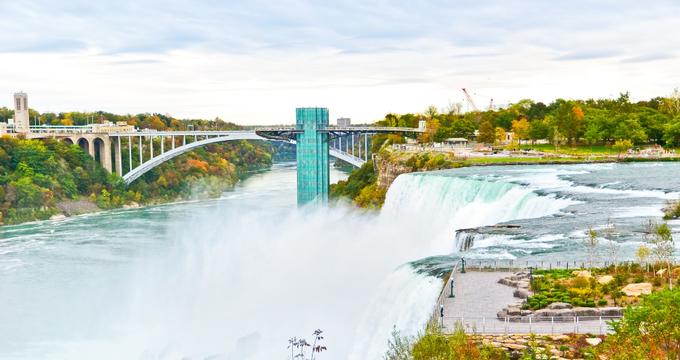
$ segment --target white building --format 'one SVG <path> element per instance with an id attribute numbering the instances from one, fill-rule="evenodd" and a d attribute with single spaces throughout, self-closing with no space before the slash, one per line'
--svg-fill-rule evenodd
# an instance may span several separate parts
<path id="1" fill-rule="evenodd" d="M 27 94 L 22 92 L 14 93 L 14 98 L 15 112 L 14 117 L 15 133 L 26 133 L 30 132 L 30 120 L 29 111 L 27 103 Z"/>
<path id="2" fill-rule="evenodd" d="M 340 127 L 347 127 L 351 126 L 351 119 L 349 118 L 338 118 L 337 121 L 337 126 Z"/>

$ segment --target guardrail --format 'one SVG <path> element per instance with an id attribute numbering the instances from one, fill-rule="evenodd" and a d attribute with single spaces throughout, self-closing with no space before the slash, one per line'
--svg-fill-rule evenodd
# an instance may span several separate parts
<path id="1" fill-rule="evenodd" d="M 579 334 L 597 334 L 604 335 L 612 332 L 612 328 L 609 322 L 620 320 L 622 317 L 600 316 L 583 316 L 565 317 L 545 319 L 538 321 L 530 317 L 520 320 L 512 319 L 509 317 L 504 318 L 474 317 L 446 317 L 445 315 L 441 324 L 443 332 L 453 332 L 457 324 L 460 325 L 466 333 L 473 334 L 562 334 L 570 333 Z"/>
<path id="2" fill-rule="evenodd" d="M 489 271 L 506 271 L 534 269 L 548 270 L 555 269 L 572 269 L 605 268 L 614 265 L 623 267 L 638 264 L 634 261 L 624 261 L 615 263 L 607 261 L 597 261 L 591 262 L 580 260 L 555 261 L 499 259 L 495 260 L 491 259 L 463 259 L 464 261 L 466 270 Z M 647 262 L 645 266 L 650 267 L 653 265 Z"/>
<path id="3" fill-rule="evenodd" d="M 450 295 L 450 291 L 454 291 L 450 288 L 451 284 L 451 280 L 456 272 L 458 268 L 459 262 L 455 262 L 453 266 L 451 271 L 449 275 L 444 282 L 433 311 L 432 316 L 430 322 L 436 322 L 441 321 L 442 317 L 440 315 L 440 310 L 444 303 L 444 299 L 445 299 Z M 449 293 L 446 292 L 448 288 Z"/>

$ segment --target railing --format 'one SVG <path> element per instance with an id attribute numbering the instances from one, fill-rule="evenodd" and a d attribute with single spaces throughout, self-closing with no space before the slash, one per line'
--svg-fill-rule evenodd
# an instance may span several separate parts
<path id="1" fill-rule="evenodd" d="M 603 335 L 611 333 L 612 329 L 609 322 L 620 320 L 622 317 L 608 316 L 581 316 L 544 318 L 538 321 L 534 318 L 528 317 L 519 320 L 508 317 L 504 318 L 488 317 L 448 317 L 444 316 L 442 323 L 444 324 L 442 331 L 447 332 L 453 332 L 457 325 L 461 326 L 466 333 L 473 334 L 563 334 L 569 333 L 582 334 L 598 334 Z"/>
<path id="2" fill-rule="evenodd" d="M 444 300 L 450 295 L 451 287 L 451 281 L 454 275 L 458 269 L 459 262 L 455 262 L 453 266 L 451 271 L 449 275 L 446 279 L 443 285 L 434 308 L 433 313 L 431 318 L 431 322 L 441 322 L 442 318 L 440 315 L 440 309 L 444 304 Z"/>
<path id="3" fill-rule="evenodd" d="M 553 269 L 572 269 L 603 268 L 613 265 L 625 267 L 638 263 L 634 261 L 624 261 L 620 262 L 598 261 L 591 262 L 580 260 L 568 260 L 564 261 L 558 260 L 554 261 L 532 260 L 496 259 L 464 259 L 466 270 L 489 271 L 521 270 L 532 269 L 550 270 Z M 649 268 L 652 264 L 645 264 Z"/>

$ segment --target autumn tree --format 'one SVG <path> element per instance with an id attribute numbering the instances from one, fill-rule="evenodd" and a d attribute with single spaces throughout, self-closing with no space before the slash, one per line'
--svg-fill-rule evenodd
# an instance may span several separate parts
<path id="1" fill-rule="evenodd" d="M 495 144 L 500 144 L 504 143 L 507 136 L 507 134 L 505 130 L 501 127 L 496 127 L 494 132 L 494 136 Z"/>
<path id="2" fill-rule="evenodd" d="M 512 121 L 512 131 L 516 139 L 521 142 L 521 140 L 527 139 L 529 135 L 529 130 L 530 126 L 528 120 L 524 117 L 520 118 L 522 119 Z"/>

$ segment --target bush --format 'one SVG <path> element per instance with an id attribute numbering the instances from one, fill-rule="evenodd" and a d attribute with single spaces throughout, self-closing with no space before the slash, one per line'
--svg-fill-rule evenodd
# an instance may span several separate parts
<path id="1" fill-rule="evenodd" d="M 662 290 L 643 297 L 637 307 L 630 307 L 625 310 L 623 320 L 611 323 L 614 333 L 607 337 L 600 351 L 600 355 L 612 360 L 675 359 L 680 358 L 680 302 L 680 289 Z"/>
<path id="2" fill-rule="evenodd" d="M 503 350 L 489 346 L 477 346 L 464 332 L 461 326 L 457 325 L 452 335 L 443 335 L 436 324 L 430 324 L 426 330 L 425 334 L 419 338 L 413 346 L 412 355 L 414 360 L 503 360 L 508 359 L 507 355 Z"/>

